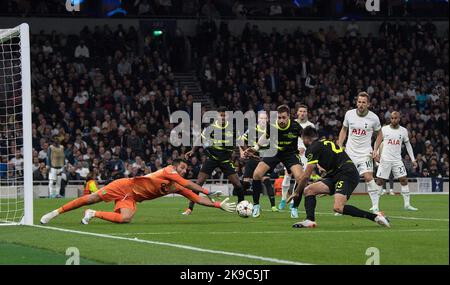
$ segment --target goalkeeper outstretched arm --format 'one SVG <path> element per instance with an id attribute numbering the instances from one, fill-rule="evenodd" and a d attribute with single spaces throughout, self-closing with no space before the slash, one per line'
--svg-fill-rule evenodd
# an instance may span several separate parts
<path id="1" fill-rule="evenodd" d="M 181 189 L 178 193 L 182 195 L 192 201 L 192 202 L 197 203 L 204 206 L 218 208 L 228 212 L 234 212 L 236 209 L 236 203 L 234 202 L 228 202 L 229 198 L 227 198 L 222 201 L 220 201 L 214 202 L 210 200 L 200 196 L 187 189 Z"/>
<path id="2" fill-rule="evenodd" d="M 184 178 L 179 174 L 175 171 L 173 172 L 165 174 L 165 178 L 169 180 L 174 182 L 183 188 L 187 189 L 191 191 L 196 191 L 204 194 L 209 196 L 209 197 L 222 195 L 221 194 L 223 193 L 220 191 L 211 191 L 205 188 L 204 188 L 197 184 L 191 181 Z"/>

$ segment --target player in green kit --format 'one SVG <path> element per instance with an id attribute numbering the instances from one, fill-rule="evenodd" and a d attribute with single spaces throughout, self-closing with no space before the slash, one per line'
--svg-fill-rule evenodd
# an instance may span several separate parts
<path id="1" fill-rule="evenodd" d="M 253 174 L 254 207 L 252 217 L 260 217 L 260 212 L 259 197 L 262 190 L 262 180 L 264 175 L 270 170 L 274 169 L 278 163 L 282 162 L 287 169 L 290 170 L 297 182 L 303 173 L 303 169 L 300 161 L 300 157 L 298 149 L 298 139 L 301 135 L 302 128 L 298 122 L 290 119 L 290 108 L 286 105 L 282 105 L 277 108 L 277 120 L 271 123 L 270 127 L 266 129 L 266 134 L 260 137 L 257 144 L 253 147 L 246 149 L 244 153 L 248 156 L 254 155 L 260 150 L 262 146 L 266 145 L 271 135 L 271 129 L 276 130 L 276 136 L 275 146 L 277 150 L 276 155 L 272 156 L 265 156 L 258 164 Z"/>
<path id="2" fill-rule="evenodd" d="M 299 182 L 295 191 L 288 200 L 290 200 L 303 193 L 305 197 L 306 220 L 294 224 L 293 227 L 300 228 L 312 228 L 317 226 L 315 219 L 316 196 L 324 194 L 334 195 L 334 211 L 340 214 L 369 219 L 383 226 L 390 227 L 389 221 L 382 212 L 374 214 L 346 204 L 359 182 L 359 174 L 357 169 L 345 151 L 339 147 L 333 142 L 328 140 L 318 140 L 318 133 L 313 127 L 306 127 L 303 131 L 302 138 L 306 148 L 307 167 Z M 311 184 L 306 186 L 311 174 L 317 165 L 318 163 L 327 173 L 323 180 Z"/>
<path id="3" fill-rule="evenodd" d="M 236 147 L 235 140 L 236 142 L 238 136 L 236 133 L 235 128 L 231 131 L 227 128 L 229 124 L 225 106 L 218 109 L 218 117 L 210 126 L 215 130 L 208 135 L 206 134 L 205 129 L 202 133 L 202 138 L 208 143 L 204 150 L 208 158 L 200 170 L 196 183 L 202 186 L 216 168 L 220 168 L 225 176 L 231 182 L 234 187 L 234 191 L 238 196 L 238 202 L 244 200 L 244 194 L 241 183 L 231 159 L 232 158 L 232 154 Z M 194 202 L 190 202 L 188 207 L 182 215 L 190 215 L 194 208 Z M 185 158 L 188 159 L 197 152 L 197 147 L 193 147 L 192 150 L 185 154 Z"/>

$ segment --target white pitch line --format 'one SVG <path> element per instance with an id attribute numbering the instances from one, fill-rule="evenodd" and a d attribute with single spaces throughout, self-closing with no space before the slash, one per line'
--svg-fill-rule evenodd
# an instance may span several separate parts
<path id="1" fill-rule="evenodd" d="M 432 218 L 418 217 L 414 217 L 396 216 L 390 216 L 389 214 L 385 215 L 389 218 L 397 219 L 412 220 L 417 220 L 432 221 L 436 221 L 449 222 L 449 219 Z M 330 212 L 316 212 L 316 214 L 321 215 L 334 215 L 334 213 Z M 263 210 L 261 211 L 272 212 L 271 210 L 270 210 Z M 298 211 L 301 212 L 305 212 L 303 211 Z"/>
<path id="2" fill-rule="evenodd" d="M 434 221 L 438 221 L 449 222 L 449 219 L 445 219 L 431 218 L 411 217 L 397 216 L 386 216 L 389 218 L 399 219 L 410 220 L 419 220 Z"/>
<path id="3" fill-rule="evenodd" d="M 61 228 L 44 226 L 38 225 L 32 225 L 32 227 L 40 228 L 45 229 L 79 234 L 119 240 L 125 240 L 134 242 L 151 244 L 184 249 L 194 251 L 214 254 L 218 255 L 222 255 L 233 256 L 256 260 L 260 260 L 273 263 L 293 265 L 311 265 L 313 264 L 303 263 L 299 262 L 266 257 L 259 256 L 247 254 L 223 251 L 206 249 L 201 248 L 197 247 L 179 244 L 163 242 L 123 237 L 97 233 L 80 231 Z"/>
<path id="4" fill-rule="evenodd" d="M 433 232 L 448 231 L 448 229 L 417 229 L 395 230 L 389 229 L 381 230 L 383 229 L 375 230 L 323 230 L 325 231 L 305 229 L 303 230 L 296 229 L 291 231 L 263 231 L 241 232 L 236 231 L 224 232 L 154 232 L 120 233 L 109 233 L 109 235 L 117 236 L 124 235 L 122 236 L 137 235 L 162 235 L 185 234 L 198 234 L 205 235 L 210 234 L 214 235 L 235 234 L 286 234 L 291 233 L 298 234 L 298 232 L 307 233 L 373 233 L 371 232 L 380 233 L 385 233 L 408 232 Z"/>
<path id="5" fill-rule="evenodd" d="M 449 222 L 449 219 L 430 218 L 418 217 L 414 217 L 396 216 L 391 216 L 388 214 L 386 214 L 386 217 L 391 218 L 397 219 L 414 220 L 434 221 L 438 221 Z M 334 215 L 334 213 L 316 212 L 316 214 L 329 215 Z"/>

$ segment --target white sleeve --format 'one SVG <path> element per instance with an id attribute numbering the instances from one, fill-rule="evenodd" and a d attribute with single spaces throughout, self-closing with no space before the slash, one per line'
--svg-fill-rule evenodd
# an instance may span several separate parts
<path id="1" fill-rule="evenodd" d="M 306 149 L 306 147 L 303 142 L 303 141 L 299 136 L 298 141 L 298 149 L 302 148 L 305 149 Z"/>
<path id="2" fill-rule="evenodd" d="M 403 141 L 405 144 L 406 149 L 408 154 L 413 162 L 414 160 L 415 162 L 415 158 L 413 150 L 409 140 L 409 135 L 407 130 L 405 128 L 404 130 L 404 134 Z"/>
<path id="3" fill-rule="evenodd" d="M 415 159 L 412 147 L 409 141 L 409 139 L 405 144 L 407 151 L 407 152 L 410 157 L 412 162 L 413 160 L 413 162 L 417 159 Z"/>
<path id="4" fill-rule="evenodd" d="M 405 143 L 405 146 L 408 142 L 409 144 L 409 135 L 407 130 L 406 129 L 402 129 L 404 130 L 403 138 L 403 142 Z"/>
<path id="5" fill-rule="evenodd" d="M 381 128 L 381 124 L 378 116 L 376 114 L 375 117 L 374 131 L 379 131 Z"/>
<path id="6" fill-rule="evenodd" d="M 344 117 L 343 126 L 347 128 L 349 127 L 349 123 L 348 118 L 349 111 L 347 111 Z"/>

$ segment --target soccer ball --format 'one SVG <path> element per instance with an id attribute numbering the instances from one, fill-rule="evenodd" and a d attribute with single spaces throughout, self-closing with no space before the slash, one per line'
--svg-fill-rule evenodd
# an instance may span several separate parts
<path id="1" fill-rule="evenodd" d="M 240 217 L 246 218 L 250 216 L 251 216 L 253 209 L 253 204 L 246 200 L 239 202 L 238 205 L 236 207 L 236 211 Z"/>

